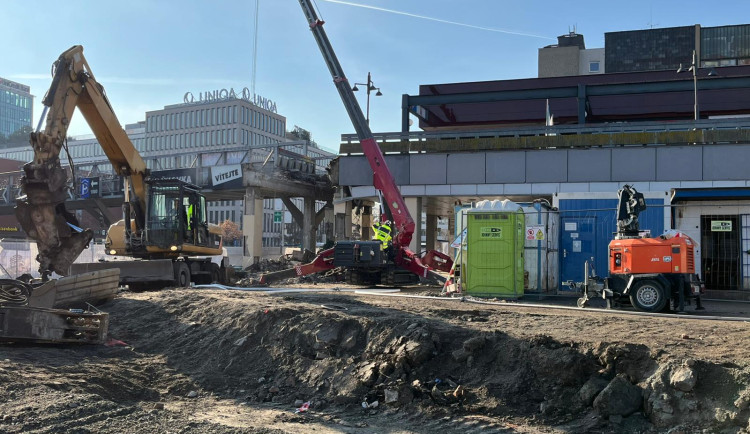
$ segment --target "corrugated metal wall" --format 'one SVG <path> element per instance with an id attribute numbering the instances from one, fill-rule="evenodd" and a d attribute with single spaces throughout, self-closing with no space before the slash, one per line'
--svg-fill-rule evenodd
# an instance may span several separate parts
<path id="1" fill-rule="evenodd" d="M 560 251 L 568 250 L 560 255 L 561 283 L 570 280 L 579 282 L 583 280 L 584 261 L 589 258 L 580 258 L 570 252 L 575 250 L 566 244 L 570 234 L 566 232 L 566 220 L 570 221 L 588 219 L 594 224 L 580 225 L 573 229 L 574 233 L 593 231 L 593 233 L 580 233 L 574 239 L 593 240 L 594 266 L 599 276 L 608 276 L 608 245 L 617 229 L 616 216 L 617 199 L 560 199 L 559 206 L 561 222 Z M 664 199 L 646 199 L 648 208 L 638 216 L 641 230 L 650 230 L 652 236 L 658 236 L 664 232 Z M 570 289 L 561 285 L 562 291 Z"/>

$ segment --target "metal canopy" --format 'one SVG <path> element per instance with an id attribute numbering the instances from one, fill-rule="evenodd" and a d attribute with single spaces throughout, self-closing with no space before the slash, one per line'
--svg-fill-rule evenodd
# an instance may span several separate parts
<path id="1" fill-rule="evenodd" d="M 736 187 L 738 188 L 707 188 L 685 189 L 675 189 L 672 195 L 671 202 L 698 201 L 738 200 L 749 199 L 750 197 L 750 188 Z"/>
<path id="2" fill-rule="evenodd" d="M 502 103 L 513 101 L 517 111 L 525 101 L 524 112 L 532 101 L 545 100 L 576 99 L 565 105 L 580 125 L 586 122 L 587 112 L 589 116 L 599 114 L 592 113 L 590 97 L 609 97 L 615 106 L 646 106 L 650 103 L 656 104 L 661 112 L 672 118 L 692 114 L 694 83 L 691 74 L 679 74 L 674 71 L 653 71 L 633 73 L 607 74 L 583 76 L 459 83 L 420 86 L 420 95 L 402 95 L 402 131 L 409 131 L 409 114 L 416 115 L 424 128 L 466 125 L 472 123 L 456 121 L 462 119 L 472 119 L 478 110 L 485 114 L 481 123 L 507 123 L 516 120 L 507 117 L 508 106 Z M 743 111 L 750 112 L 750 105 L 739 107 L 734 100 L 738 89 L 750 92 L 750 66 L 718 68 L 719 75 L 710 77 L 700 76 L 697 81 L 697 90 L 711 106 L 711 110 L 718 113 Z M 655 94 L 670 94 L 675 92 L 685 92 L 685 101 L 672 97 L 665 103 L 663 97 Z M 535 110 L 529 118 L 544 121 L 544 110 Z M 627 97 L 629 95 L 646 95 L 647 99 Z M 727 101 L 726 106 L 722 106 L 722 101 Z"/>

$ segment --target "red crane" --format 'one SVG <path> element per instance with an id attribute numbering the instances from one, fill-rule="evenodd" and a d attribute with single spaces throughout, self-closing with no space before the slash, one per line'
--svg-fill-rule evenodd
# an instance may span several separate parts
<path id="1" fill-rule="evenodd" d="M 382 152 L 374 138 L 372 133 L 332 47 L 323 28 L 324 21 L 320 20 L 310 0 L 299 0 L 312 32 L 333 78 L 333 81 L 355 129 L 364 153 L 373 172 L 373 185 L 378 192 L 388 217 L 394 224 L 393 250 L 392 261 L 397 267 L 411 272 L 421 277 L 426 277 L 432 268 L 448 272 L 452 264 L 451 258 L 441 252 L 431 251 L 421 258 L 408 248 L 415 230 L 415 223 L 406 206 L 405 202 L 387 165 Z M 312 263 L 296 267 L 296 275 L 305 275 L 333 268 L 337 266 L 334 254 L 336 247 L 320 253 Z M 362 252 L 359 245 L 355 245 L 353 251 L 356 255 Z M 362 249 L 367 247 L 362 243 Z"/>

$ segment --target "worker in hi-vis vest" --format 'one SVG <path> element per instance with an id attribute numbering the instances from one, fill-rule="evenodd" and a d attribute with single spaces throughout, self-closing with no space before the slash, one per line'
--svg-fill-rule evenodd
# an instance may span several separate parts
<path id="1" fill-rule="evenodd" d="M 380 223 L 377 222 L 373 224 L 373 229 L 374 233 L 373 240 L 377 240 L 381 242 L 381 249 L 386 249 L 392 241 L 392 229 L 388 221 Z"/>
<path id="2" fill-rule="evenodd" d="M 192 232 L 193 226 L 194 210 L 194 206 L 191 202 L 187 207 L 186 237 L 186 241 L 193 242 L 193 236 Z"/>

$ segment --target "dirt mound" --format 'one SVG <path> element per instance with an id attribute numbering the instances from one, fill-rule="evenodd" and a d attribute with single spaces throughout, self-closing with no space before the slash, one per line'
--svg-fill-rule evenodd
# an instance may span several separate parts
<path id="1" fill-rule="evenodd" d="M 560 342 L 546 335 L 520 340 L 500 331 L 483 332 L 397 311 L 377 310 L 357 299 L 320 297 L 304 299 L 313 304 L 291 304 L 275 298 L 266 305 L 246 310 L 231 300 L 213 299 L 193 295 L 172 298 L 163 304 L 164 312 L 152 309 L 144 319 L 160 331 L 145 339 L 142 333 L 137 337 L 140 351 L 169 354 L 169 363 L 189 375 L 205 389 L 223 391 L 252 403 L 274 402 L 290 405 L 298 401 L 311 401 L 316 409 L 342 405 L 386 406 L 434 418 L 454 413 L 541 418 L 546 426 L 572 423 L 593 412 L 603 424 L 666 427 L 689 422 L 692 426 L 747 425 L 749 400 L 733 405 L 744 389 L 738 379 L 744 371 L 692 360 L 659 362 L 656 351 L 644 345 L 604 344 L 589 346 Z M 715 377 L 732 387 L 713 388 Z M 621 401 L 631 402 L 630 406 L 613 405 Z M 690 377 L 703 379 L 700 386 Z"/>
<path id="2" fill-rule="evenodd" d="M 604 330 L 622 319 L 510 312 L 491 307 L 455 302 L 438 305 L 417 299 L 386 300 L 343 295 L 264 296 L 239 292 L 172 290 L 158 293 L 128 294 L 105 305 L 112 318 L 111 334 L 133 347 L 3 347 L 6 359 L 0 363 L 0 432 L 137 432 L 148 431 L 195 432 L 275 432 L 341 431 L 341 426 L 366 432 L 403 431 L 453 432 L 510 430 L 528 432 L 662 432 L 674 427 L 736 432 L 746 428 L 750 417 L 750 371 L 745 360 L 721 362 L 684 357 L 666 350 L 657 337 L 651 343 L 560 339 L 556 332 L 585 321 Z M 625 326 L 641 327 L 654 322 L 631 320 Z M 306 402 L 310 410 L 294 414 Z M 548 328 L 528 326 L 546 321 Z"/>

